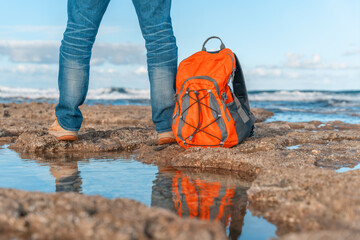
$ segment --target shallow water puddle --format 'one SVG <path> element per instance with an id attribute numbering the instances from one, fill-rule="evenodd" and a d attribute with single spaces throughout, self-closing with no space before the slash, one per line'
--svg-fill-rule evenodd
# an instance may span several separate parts
<path id="1" fill-rule="evenodd" d="M 360 168 L 360 163 L 358 164 L 354 167 L 351 168 L 347 167 L 342 167 L 338 169 L 334 170 L 337 172 L 342 173 L 354 170 L 359 170 Z"/>
<path id="2" fill-rule="evenodd" d="M 301 145 L 294 145 L 292 146 L 287 146 L 286 148 L 290 150 L 294 150 L 299 148 Z"/>
<path id="3" fill-rule="evenodd" d="M 64 155 L 60 158 L 51 156 L 20 155 L 4 146 L 0 150 L 0 188 L 13 188 L 30 191 L 53 192 L 73 191 L 89 195 L 97 194 L 109 198 L 128 198 L 137 200 L 149 206 L 155 206 L 168 209 L 183 217 L 199 218 L 205 220 L 218 220 L 223 224 L 230 239 L 268 239 L 276 236 L 276 226 L 268 222 L 264 219 L 253 216 L 247 208 L 248 203 L 246 191 L 250 186 L 250 182 L 232 176 L 219 174 L 185 170 L 181 171 L 168 167 L 159 167 L 152 165 L 147 165 L 131 159 L 121 159 L 117 153 L 103 154 L 99 157 L 78 154 L 74 155 Z"/>

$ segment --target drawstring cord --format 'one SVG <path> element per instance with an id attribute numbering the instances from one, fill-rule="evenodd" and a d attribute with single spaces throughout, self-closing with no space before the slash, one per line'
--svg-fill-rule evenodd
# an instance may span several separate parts
<path id="1" fill-rule="evenodd" d="M 194 100 L 194 103 L 193 103 L 183 110 L 181 114 L 180 113 L 181 118 L 180 119 L 186 124 L 194 129 L 193 133 L 184 139 L 185 142 L 188 138 L 190 141 L 193 139 L 194 135 L 200 132 L 202 132 L 217 139 L 221 142 L 221 139 L 214 135 L 207 132 L 208 131 L 203 130 L 208 127 L 212 124 L 218 121 L 221 117 L 221 113 L 220 113 L 214 109 L 200 101 L 210 95 L 210 91 L 206 89 L 201 89 L 199 90 L 187 90 L 185 94 L 188 94 L 190 98 Z M 195 105 L 199 106 L 198 107 L 198 121 L 197 126 L 194 126 L 187 122 L 185 120 L 183 117 L 184 113 L 189 110 L 189 108 Z M 201 128 L 202 120 L 203 122 L 203 117 L 201 109 L 201 106 L 205 106 L 207 108 L 216 113 L 217 118 L 216 119 L 205 126 Z M 200 146 L 219 146 L 222 144 L 210 145 L 203 145 L 187 143 L 185 144 Z M 208 93 L 203 96 L 203 97 L 199 98 L 199 91 L 205 91 Z M 195 93 L 195 98 L 190 95 L 191 91 Z"/>

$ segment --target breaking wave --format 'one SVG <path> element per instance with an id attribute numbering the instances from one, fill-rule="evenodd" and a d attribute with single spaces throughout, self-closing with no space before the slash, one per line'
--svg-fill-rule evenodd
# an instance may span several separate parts
<path id="1" fill-rule="evenodd" d="M 140 89 L 118 88 L 113 87 L 111 88 L 89 89 L 87 96 L 87 99 L 92 100 L 111 100 L 132 99 L 136 100 L 143 99 L 150 99 L 150 91 L 147 89 Z M 20 88 L 0 87 L 0 98 L 4 99 L 25 100 L 53 100 L 58 98 L 59 94 L 57 89 L 42 89 L 24 88 Z"/>
<path id="2" fill-rule="evenodd" d="M 255 101 L 273 101 L 306 102 L 310 102 L 329 101 L 341 103 L 342 102 L 360 102 L 360 91 L 311 91 L 307 90 L 305 91 L 296 90 L 292 91 L 250 91 L 249 96 L 250 100 Z"/>

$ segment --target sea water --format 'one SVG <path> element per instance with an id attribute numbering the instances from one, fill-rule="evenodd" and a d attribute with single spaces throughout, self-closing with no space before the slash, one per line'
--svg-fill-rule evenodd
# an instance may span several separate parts
<path id="1" fill-rule="evenodd" d="M 261 108 L 274 112 L 274 116 L 266 121 L 288 121 L 293 122 L 318 120 L 323 122 L 339 120 L 348 123 L 360 123 L 360 91 L 322 91 L 308 90 L 304 91 L 296 90 L 288 91 L 276 90 L 272 91 L 249 91 L 250 107 Z M 90 89 L 85 103 L 90 105 L 99 104 L 126 105 L 150 105 L 150 93 L 148 89 L 107 88 L 101 88 L 99 89 Z M 0 103 L 18 102 L 18 103 L 31 101 L 56 103 L 58 98 L 58 89 L 37 89 L 0 87 Z"/>

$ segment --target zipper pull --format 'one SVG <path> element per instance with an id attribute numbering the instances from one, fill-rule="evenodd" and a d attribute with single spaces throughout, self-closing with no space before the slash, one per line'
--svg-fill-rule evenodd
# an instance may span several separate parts
<path id="1" fill-rule="evenodd" d="M 228 100 L 226 92 L 223 92 L 221 96 L 222 98 L 224 103 L 226 103 L 227 99 Z"/>

